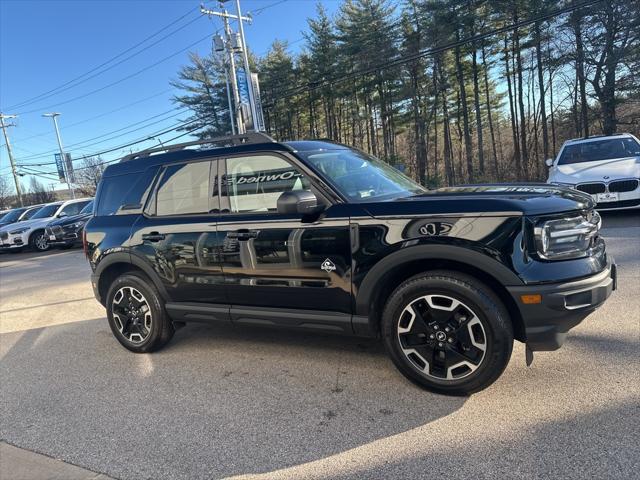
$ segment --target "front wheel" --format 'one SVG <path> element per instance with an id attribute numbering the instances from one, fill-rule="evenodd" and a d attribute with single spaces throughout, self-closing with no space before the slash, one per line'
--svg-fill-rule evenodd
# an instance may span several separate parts
<path id="1" fill-rule="evenodd" d="M 29 245 L 32 250 L 39 252 L 43 252 L 49 250 L 50 246 L 47 236 L 44 231 L 35 231 L 31 236 L 29 240 Z"/>
<path id="2" fill-rule="evenodd" d="M 491 289 L 472 277 L 452 271 L 435 271 L 416 276 L 402 283 L 391 295 L 383 311 L 382 331 L 386 347 L 395 365 L 408 378 L 419 385 L 436 392 L 457 395 L 471 394 L 486 388 L 500 376 L 509 361 L 513 344 L 513 331 L 507 310 Z"/>
<path id="3" fill-rule="evenodd" d="M 106 305 L 108 321 L 113 334 L 124 347 L 136 353 L 147 353 L 161 348 L 171 339 L 174 333 L 173 325 L 163 306 L 162 300 L 155 286 L 148 280 L 142 276 L 134 274 L 126 274 L 117 278 L 110 287 L 106 299 Z"/>

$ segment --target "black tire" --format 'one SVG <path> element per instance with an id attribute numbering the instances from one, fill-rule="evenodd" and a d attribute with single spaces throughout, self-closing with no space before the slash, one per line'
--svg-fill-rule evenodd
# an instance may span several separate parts
<path id="1" fill-rule="evenodd" d="M 50 245 L 47 238 L 46 234 L 44 230 L 36 230 L 30 235 L 29 240 L 29 248 L 33 251 L 40 252 L 44 252 L 50 250 Z"/>
<path id="2" fill-rule="evenodd" d="M 403 282 L 390 296 L 383 311 L 381 329 L 386 348 L 393 362 L 403 375 L 415 383 L 431 391 L 452 395 L 469 395 L 488 387 L 501 375 L 509 362 L 513 345 L 513 330 L 507 309 L 492 290 L 474 277 L 453 271 L 433 271 L 417 275 Z M 475 356 L 474 361 L 448 364 L 461 360 L 461 355 Z M 437 337 L 433 340 L 432 334 L 450 336 L 439 342 Z M 430 357 L 432 367 L 424 357 Z M 444 328 L 448 328 L 451 333 L 445 334 Z M 422 324 L 427 326 L 422 330 Z M 450 325 L 457 325 L 457 329 Z"/>
<path id="3" fill-rule="evenodd" d="M 127 273 L 117 278 L 110 287 L 106 297 L 106 306 L 108 321 L 113 334 L 122 345 L 129 350 L 136 353 L 147 353 L 158 350 L 168 343 L 174 334 L 174 328 L 171 320 L 167 314 L 162 300 L 155 286 L 152 282 L 143 276 L 133 273 Z M 148 305 L 151 318 L 148 332 L 140 342 L 136 336 L 136 342 L 126 335 L 135 327 L 140 331 L 148 331 L 142 325 L 134 326 L 131 321 L 125 320 L 127 328 L 131 322 L 131 329 L 126 328 L 122 332 L 123 321 L 119 320 L 122 312 L 114 302 L 116 295 L 122 290 L 133 289 L 140 293 Z M 134 336 L 139 334 L 133 332 Z"/>

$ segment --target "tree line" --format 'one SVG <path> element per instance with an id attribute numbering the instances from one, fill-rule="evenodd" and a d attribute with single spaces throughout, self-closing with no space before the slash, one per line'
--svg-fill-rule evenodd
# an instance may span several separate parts
<path id="1" fill-rule="evenodd" d="M 545 179 L 544 160 L 555 155 L 565 139 L 621 131 L 640 132 L 640 0 L 564 1 L 538 0 L 406 0 L 400 4 L 386 0 L 344 0 L 335 16 L 330 17 L 320 3 L 308 23 L 300 53 L 291 54 L 286 42 L 276 40 L 264 57 L 251 59 L 259 73 L 266 129 L 277 139 L 326 138 L 353 145 L 400 167 L 422 183 L 433 186 L 468 182 Z M 194 112 L 188 121 L 200 122 L 202 137 L 230 133 L 224 66 L 219 57 L 193 55 L 172 84 L 183 91 L 174 100 Z"/>

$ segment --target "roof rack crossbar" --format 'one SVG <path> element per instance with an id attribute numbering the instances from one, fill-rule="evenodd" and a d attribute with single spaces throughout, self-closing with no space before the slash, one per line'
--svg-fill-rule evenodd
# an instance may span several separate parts
<path id="1" fill-rule="evenodd" d="M 189 146 L 202 145 L 222 144 L 221 148 L 228 146 L 235 146 L 247 144 L 275 143 L 274 139 L 268 135 L 262 132 L 248 132 L 243 134 L 224 136 L 199 140 L 164 146 L 150 148 L 124 156 L 120 161 L 123 162 L 139 158 L 147 157 L 154 153 L 163 152 L 167 153 L 184 149 Z"/>

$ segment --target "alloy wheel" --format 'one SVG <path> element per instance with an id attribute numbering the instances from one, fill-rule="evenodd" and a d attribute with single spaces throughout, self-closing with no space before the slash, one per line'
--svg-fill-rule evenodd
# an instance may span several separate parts
<path id="1" fill-rule="evenodd" d="M 48 249 L 49 245 L 48 246 L 48 241 L 45 234 L 40 234 L 34 239 L 34 244 L 38 250 L 43 251 Z"/>
<path id="2" fill-rule="evenodd" d="M 112 313 L 115 325 L 122 336 L 131 343 L 138 344 L 144 342 L 151 332 L 152 322 L 152 316 L 150 306 L 148 302 L 142 293 L 134 287 L 127 286 L 119 289 L 113 297 L 112 306 Z"/>
<path id="3" fill-rule="evenodd" d="M 484 360 L 487 347 L 487 339 L 485 329 L 480 319 L 472 309 L 461 301 L 446 295 L 436 294 L 419 297 L 411 301 L 402 311 L 397 326 L 397 336 L 402 351 L 413 367 L 423 375 L 442 381 L 451 381 L 465 378 L 478 369 Z"/>

